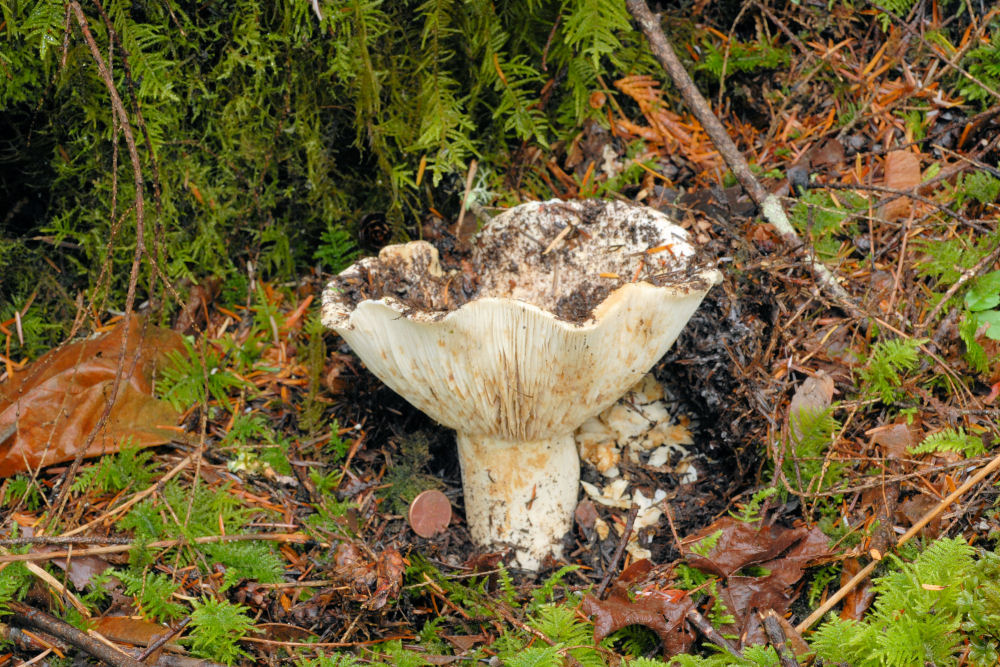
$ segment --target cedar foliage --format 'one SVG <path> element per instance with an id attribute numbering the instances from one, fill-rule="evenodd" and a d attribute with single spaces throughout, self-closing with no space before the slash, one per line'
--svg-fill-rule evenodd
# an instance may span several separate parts
<path id="1" fill-rule="evenodd" d="M 144 181 L 147 234 L 140 298 L 159 297 L 169 303 L 173 294 L 153 281 L 154 263 L 171 283 L 214 275 L 236 280 L 253 261 L 257 275 L 287 279 L 319 260 L 331 271 L 355 254 L 355 224 L 367 211 L 385 211 L 400 237 L 413 228 L 427 206 L 453 202 L 472 158 L 481 159 L 486 176 L 511 161 L 509 153 L 527 144 L 546 147 L 578 130 L 583 119 L 601 115 L 587 104 L 589 94 L 602 86 L 598 76 L 658 71 L 619 0 L 536 0 L 532 2 L 328 0 L 305 1 L 203 3 L 90 0 L 81 4 L 88 26 L 112 74 L 135 135 Z M 50 321 L 71 320 L 77 290 L 83 286 L 93 304 L 119 307 L 128 279 L 136 238 L 133 168 L 105 86 L 70 4 L 59 0 L 0 0 L 0 125 L 0 198 L 13 202 L 0 233 L 0 301 L 20 308 L 38 287 L 34 310 L 56 301 L 62 310 L 49 310 Z M 37 265 L 46 276 L 24 276 L 25 265 Z M 50 277 L 43 256 L 60 272 Z"/>

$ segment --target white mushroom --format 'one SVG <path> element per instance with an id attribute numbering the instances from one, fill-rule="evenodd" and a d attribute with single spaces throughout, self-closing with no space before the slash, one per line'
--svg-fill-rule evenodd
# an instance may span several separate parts
<path id="1" fill-rule="evenodd" d="M 383 249 L 378 258 L 364 259 L 338 276 L 323 294 L 323 322 L 341 335 L 372 372 L 403 397 L 437 421 L 456 430 L 468 524 L 474 541 L 484 546 L 513 545 L 520 566 L 536 570 L 547 554 L 561 555 L 561 539 L 569 531 L 579 490 L 579 462 L 573 431 L 588 418 L 610 406 L 666 352 L 720 273 L 696 266 L 686 232 L 656 210 L 620 203 L 551 201 L 520 205 L 497 217 L 476 237 L 470 260 L 478 285 L 465 272 L 441 270 L 436 248 L 422 241 Z"/>

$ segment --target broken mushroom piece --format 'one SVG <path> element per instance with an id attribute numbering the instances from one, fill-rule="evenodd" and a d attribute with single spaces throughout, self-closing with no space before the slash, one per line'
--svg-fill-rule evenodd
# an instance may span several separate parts
<path id="1" fill-rule="evenodd" d="M 335 277 L 323 294 L 323 322 L 341 335 L 372 372 L 404 398 L 437 421 L 457 431 L 467 521 L 474 541 L 485 546 L 513 545 L 520 566 L 536 570 L 548 554 L 561 555 L 561 539 L 570 529 L 579 490 L 579 459 L 573 433 L 578 426 L 614 403 L 665 354 L 720 273 L 698 264 L 686 232 L 657 210 L 621 203 L 549 201 L 520 205 L 498 216 L 475 238 L 470 256 L 461 268 L 442 268 L 436 248 L 422 241 L 383 248 L 378 257 L 362 260 Z"/>

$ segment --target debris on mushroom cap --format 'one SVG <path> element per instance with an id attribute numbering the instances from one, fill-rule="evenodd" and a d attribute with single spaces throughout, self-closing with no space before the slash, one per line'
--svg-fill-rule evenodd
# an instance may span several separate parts
<path id="1" fill-rule="evenodd" d="M 345 319 L 360 301 L 386 299 L 419 319 L 438 319 L 473 299 L 485 297 L 510 298 L 531 303 L 568 321 L 582 322 L 592 318 L 594 309 L 615 289 L 629 282 L 644 282 L 654 285 L 668 284 L 676 289 L 707 290 L 704 261 L 699 260 L 686 232 L 659 211 L 623 202 L 553 201 L 523 204 L 496 217 L 476 236 L 470 256 L 453 255 L 442 269 L 436 248 L 423 241 L 383 248 L 378 258 L 364 259 L 333 279 L 336 297 L 324 299 L 329 318 Z"/>
<path id="2" fill-rule="evenodd" d="M 632 463 L 639 463 L 641 453 L 652 450 L 646 465 L 657 467 L 665 466 L 672 454 L 679 454 L 683 462 L 687 452 L 684 446 L 692 444 L 692 436 L 683 419 L 675 424 L 664 399 L 664 388 L 650 375 L 646 375 L 617 402 L 598 415 L 587 420 L 574 434 L 582 459 L 595 467 L 606 477 L 615 479 L 620 473 L 618 466 L 624 453 Z"/>

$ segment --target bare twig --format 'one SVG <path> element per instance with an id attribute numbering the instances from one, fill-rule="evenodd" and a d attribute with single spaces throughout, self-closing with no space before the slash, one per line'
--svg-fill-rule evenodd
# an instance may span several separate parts
<path id="1" fill-rule="evenodd" d="M 692 609 L 686 613 L 686 619 L 705 636 L 705 638 L 737 658 L 743 658 L 742 652 L 717 631 L 705 617 L 695 609 Z"/>
<path id="2" fill-rule="evenodd" d="M 149 644 L 146 649 L 138 657 L 139 662 L 145 662 L 147 658 L 169 642 L 173 638 L 179 634 L 190 622 L 192 616 L 187 616 L 174 627 L 170 629 L 170 631 L 163 634 Z"/>
<path id="3" fill-rule="evenodd" d="M 76 528 L 63 533 L 63 537 L 69 537 L 84 532 L 95 525 L 124 512 L 161 488 L 164 484 L 183 470 L 191 463 L 196 455 L 192 454 L 183 459 L 155 483 L 146 489 L 137 493 L 127 501 L 87 523 Z"/>
<path id="4" fill-rule="evenodd" d="M 759 617 L 772 646 L 778 654 L 779 660 L 782 667 L 800 667 L 794 653 L 788 645 L 788 640 L 775 612 L 772 608 L 765 613 L 757 612 Z"/>
<path id="5" fill-rule="evenodd" d="M 143 667 L 143 663 L 130 656 L 95 639 L 65 622 L 46 613 L 19 602 L 12 601 L 7 603 L 13 614 L 12 619 L 15 624 L 24 625 L 40 629 L 76 647 L 90 655 L 110 665 L 118 667 Z"/>
<path id="6" fill-rule="evenodd" d="M 214 535 L 200 537 L 192 540 L 181 539 L 163 540 L 151 542 L 144 546 L 149 549 L 164 548 L 169 548 L 191 543 L 198 544 L 244 541 L 270 541 L 290 543 L 305 543 L 310 541 L 309 537 L 301 533 L 260 533 L 256 534 Z M 60 551 L 54 552 L 0 555 L 0 564 L 11 562 L 40 561 L 62 559 L 70 557 L 80 558 L 85 556 L 127 552 L 134 548 L 134 544 L 118 544 L 71 551 Z"/>
<path id="7" fill-rule="evenodd" d="M 52 545 L 83 545 L 106 544 L 129 544 L 133 542 L 130 538 L 78 536 L 69 537 L 63 536 L 33 536 L 31 537 L 23 537 L 12 539 L 4 539 L 0 540 L 0 547 L 22 546 L 31 544 Z"/>
<path id="8" fill-rule="evenodd" d="M 638 505 L 633 504 L 628 515 L 624 529 L 613 557 L 607 568 L 605 575 L 595 592 L 595 596 L 599 599 L 603 599 L 605 593 L 610 583 L 611 579 L 617 571 L 618 566 L 630 537 L 639 509 Z"/>
<path id="9" fill-rule="evenodd" d="M 818 285 L 854 316 L 864 316 L 829 269 L 816 258 L 811 248 L 805 245 L 791 224 L 778 197 L 765 189 L 753 174 L 748 163 L 730 137 L 722 124 L 712 111 L 675 54 L 659 23 L 650 11 L 645 0 L 626 0 L 627 7 L 639 24 L 649 43 L 652 51 L 680 91 L 685 103 L 700 123 L 732 172 L 749 196 L 760 206 L 763 216 L 778 232 L 785 244 L 794 249 L 802 249 Z"/>
<path id="10" fill-rule="evenodd" d="M 135 188 L 136 244 L 131 267 L 124 311 L 126 319 L 132 314 L 141 261 L 145 250 L 144 225 L 144 182 L 139 155 L 129 119 L 108 67 L 90 30 L 88 22 L 78 1 L 73 0 L 70 5 L 111 99 L 112 107 L 126 142 L 132 164 Z M 105 428 L 120 388 L 125 372 L 128 337 L 123 335 L 115 378 L 107 397 L 105 407 L 97 422 L 78 449 L 77 454 L 62 478 L 59 496 L 53 504 L 55 508 L 48 523 L 55 521 L 65 507 L 73 480 L 82 462 L 83 456 L 90 447 L 99 432 Z M 137 346 L 128 374 L 130 378 L 138 362 L 141 346 Z"/>

